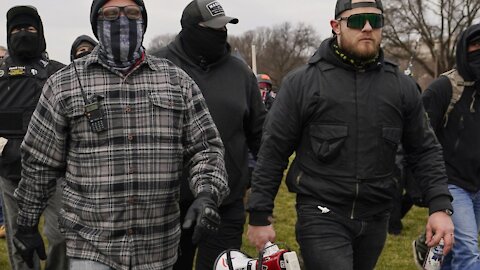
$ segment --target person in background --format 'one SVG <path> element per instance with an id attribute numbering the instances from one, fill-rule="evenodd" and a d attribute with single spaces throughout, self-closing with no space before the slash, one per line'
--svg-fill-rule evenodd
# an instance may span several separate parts
<path id="1" fill-rule="evenodd" d="M 98 44 L 98 42 L 94 40 L 94 39 L 87 35 L 82 35 L 78 37 L 77 37 L 73 43 L 72 44 L 70 56 L 70 60 L 72 61 L 75 59 L 77 59 L 87 55 L 91 53 L 91 52 Z"/>
<path id="2" fill-rule="evenodd" d="M 464 30 L 457 41 L 456 52 L 456 69 L 441 76 L 432 82 L 423 93 L 423 102 L 433 128 L 443 149 L 448 179 L 448 188 L 453 197 L 453 213 L 452 217 L 455 228 L 455 243 L 451 253 L 446 256 L 442 270 L 449 270 L 480 269 L 480 254 L 478 246 L 478 237 L 480 226 L 480 101 L 480 24 L 474 24 Z M 458 85 L 462 85 L 462 92 L 457 92 Z M 456 103 L 451 102 L 458 97 Z"/>
<path id="3" fill-rule="evenodd" d="M 271 79 L 269 75 L 265 74 L 258 74 L 257 77 L 258 86 L 264 103 L 267 110 L 270 110 L 271 106 L 272 106 L 276 96 L 277 92 L 277 91 L 273 89 L 273 84 Z"/>
<path id="4" fill-rule="evenodd" d="M 247 208 L 249 212 L 248 240 L 260 251 L 267 241 L 275 242 L 272 213 L 275 197 L 292 153 L 297 153 L 286 177 L 286 182 L 290 191 L 296 193 L 296 206 L 297 214 L 296 235 L 307 270 L 333 270 L 346 269 L 369 270 L 374 269 L 385 243 L 392 200 L 397 189 L 394 178 L 395 158 L 399 144 L 403 146 L 406 159 L 421 187 L 422 194 L 429 206 L 429 216 L 426 227 L 428 247 L 436 246 L 444 239 L 444 254 L 448 253 L 453 244 L 453 226 L 450 216 L 452 212 L 451 197 L 448 188 L 441 148 L 428 122 L 417 85 L 412 79 L 401 72 L 396 65 L 384 59 L 380 46 L 384 21 L 382 4 L 380 0 L 337 0 L 334 18 L 330 22 L 334 36 L 323 41 L 319 48 L 306 65 L 290 73 L 283 81 L 281 89 L 269 114 L 276 115 L 265 120 L 263 138 L 252 180 L 251 194 Z"/>
<path id="5" fill-rule="evenodd" d="M 184 10 L 181 19 L 182 29 L 174 41 L 158 52 L 156 56 L 168 59 L 188 73 L 198 85 L 207 102 L 208 108 L 217 127 L 225 147 L 225 162 L 230 190 L 230 194 L 224 201 L 218 210 L 222 221 L 218 233 L 207 240 L 197 245 L 191 241 L 192 230 L 183 229 L 180 247 L 180 256 L 174 268 L 179 270 L 192 269 L 195 253 L 198 247 L 196 258 L 195 269 L 200 270 L 211 270 L 218 255 L 223 251 L 230 248 L 240 249 L 242 242 L 242 236 L 245 220 L 244 196 L 250 181 L 248 170 L 248 155 L 249 149 L 255 159 L 260 145 L 263 124 L 266 112 L 260 96 L 255 75 L 243 61 L 231 54 L 231 48 L 227 41 L 227 23 L 238 24 L 238 19 L 226 16 L 222 6 L 218 1 L 206 0 L 194 0 L 188 4 Z M 181 202 L 182 220 L 193 201 L 193 197 L 189 188 L 184 184 L 181 194 Z"/>
<path id="6" fill-rule="evenodd" d="M 36 8 L 32 6 L 15 6 L 7 11 L 7 33 L 8 55 L 0 64 L 0 135 L 2 143 L 0 162 L 0 183 L 4 205 L 3 212 L 5 220 L 8 254 L 12 270 L 35 269 L 40 269 L 38 257 L 30 258 L 25 258 L 13 243 L 14 235 L 23 233 L 22 228 L 17 226 L 16 221 L 19 209 L 19 205 L 14 195 L 14 191 L 18 187 L 21 176 L 21 159 L 20 146 L 25 135 L 33 111 L 37 105 L 43 86 L 49 77 L 65 65 L 47 58 L 43 24 Z M 51 187 L 53 195 L 45 205 L 44 218 L 45 216 L 44 233 L 49 242 L 48 259 L 45 265 L 46 269 L 67 269 L 66 250 L 64 239 L 58 227 L 58 215 L 60 207 L 60 185 Z M 45 252 L 40 256 L 44 258 Z"/>
<path id="7" fill-rule="evenodd" d="M 5 58 L 8 52 L 7 48 L 5 47 L 0 45 L 0 60 Z"/>
<path id="8" fill-rule="evenodd" d="M 49 78 L 45 85 L 22 145 L 22 179 L 15 193 L 19 203 L 18 225 L 23 233 L 15 235 L 16 245 L 24 257 L 30 258 L 36 253 L 42 254 L 44 245 L 37 229 L 39 218 L 58 180 L 63 178 L 62 206 L 59 217 L 60 227 L 65 236 L 70 270 L 129 269 L 171 269 L 177 258 L 178 244 L 180 240 L 180 212 L 178 202 L 181 181 L 188 181 L 195 198 L 187 214 L 183 227 L 195 227 L 192 241 L 199 242 L 217 232 L 220 219 L 216 208 L 229 193 L 224 163 L 223 144 L 200 91 L 194 81 L 184 72 L 168 61 L 150 56 L 142 45 L 147 23 L 147 11 L 143 0 L 94 0 L 91 6 L 90 19 L 93 32 L 100 44 L 88 55 L 76 60 Z M 188 178 L 181 179 L 182 168 L 188 172 Z"/>

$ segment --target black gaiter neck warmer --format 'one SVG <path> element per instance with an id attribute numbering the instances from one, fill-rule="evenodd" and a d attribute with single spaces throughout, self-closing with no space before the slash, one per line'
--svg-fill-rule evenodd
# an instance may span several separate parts
<path id="1" fill-rule="evenodd" d="M 468 53 L 467 57 L 469 66 L 471 71 L 475 77 L 475 81 L 478 82 L 480 81 L 480 50 L 478 50 Z"/>
<path id="2" fill-rule="evenodd" d="M 111 21 L 101 20 L 98 21 L 98 33 L 100 48 L 99 57 L 110 66 L 121 71 L 127 70 L 136 63 L 136 61 L 142 57 L 143 51 L 142 45 L 143 39 L 143 22 L 141 19 L 137 20 L 131 20 L 122 15 L 116 20 Z"/>
<path id="3" fill-rule="evenodd" d="M 9 49 L 10 49 L 14 57 L 16 57 L 22 60 L 28 60 L 40 57 L 42 55 L 38 51 L 39 38 L 38 33 L 32 33 L 25 30 L 22 30 L 14 34 L 11 34 L 10 39 Z"/>
<path id="4" fill-rule="evenodd" d="M 184 49 L 188 56 L 194 59 L 194 62 L 202 66 L 206 66 L 216 62 L 227 53 L 227 31 L 223 31 L 201 26 L 196 24 L 184 27 L 180 33 L 180 38 Z"/>

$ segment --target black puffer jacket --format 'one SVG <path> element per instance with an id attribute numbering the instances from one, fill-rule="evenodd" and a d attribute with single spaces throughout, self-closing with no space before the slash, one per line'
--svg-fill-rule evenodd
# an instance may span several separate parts
<path id="1" fill-rule="evenodd" d="M 395 155 L 400 142 L 405 147 L 406 157 L 415 172 L 431 212 L 451 207 L 441 148 L 428 124 L 417 87 L 414 81 L 401 73 L 395 65 L 386 61 L 381 56 L 379 61 L 366 70 L 357 70 L 352 66 L 344 63 L 334 53 L 332 47 L 333 38 L 324 41 L 307 65 L 291 73 L 284 80 L 273 106 L 265 123 L 263 139 L 252 181 L 252 192 L 248 207 L 250 214 L 250 225 L 265 225 L 269 223 L 267 218 L 272 212 L 274 198 L 291 154 L 295 151 L 296 156 L 286 178 L 289 190 L 298 194 L 297 200 L 324 206 L 335 212 L 353 219 L 367 219 L 388 213 L 397 184 L 392 176 L 395 165 Z"/>
<path id="2" fill-rule="evenodd" d="M 179 36 L 176 40 L 153 55 L 168 59 L 181 68 L 195 81 L 201 90 L 213 119 L 217 127 L 225 147 L 225 163 L 230 191 L 230 195 L 223 201 L 223 206 L 243 197 L 249 183 L 248 162 L 248 149 L 256 156 L 261 143 L 262 128 L 266 113 L 265 107 L 262 102 L 255 75 L 244 62 L 229 53 L 215 63 L 202 67 L 194 63 L 183 50 Z M 192 200 L 193 196 L 186 185 L 187 181 L 182 181 L 181 201 Z"/>
<path id="3" fill-rule="evenodd" d="M 462 96 L 449 114 L 446 127 L 444 127 L 444 116 L 451 99 L 452 93 L 452 86 L 449 79 L 445 76 L 441 76 L 431 83 L 423 94 L 423 98 L 424 104 L 430 118 L 431 123 L 443 148 L 444 155 L 449 183 L 456 185 L 471 192 L 478 192 L 480 189 L 480 124 L 480 80 L 478 80 L 474 86 L 465 86 Z M 468 41 L 471 37 L 480 35 L 480 24 L 476 24 L 468 28 L 461 36 L 457 44 L 456 58 L 457 70 L 464 80 L 469 81 L 475 81 L 475 76 L 468 65 L 467 58 L 467 51 Z"/>

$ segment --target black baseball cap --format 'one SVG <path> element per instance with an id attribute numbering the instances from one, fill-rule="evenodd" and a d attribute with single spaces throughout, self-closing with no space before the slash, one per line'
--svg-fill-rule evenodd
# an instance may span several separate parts
<path id="1" fill-rule="evenodd" d="M 368 2 L 368 1 L 352 3 L 352 0 L 337 0 L 336 4 L 335 13 L 335 18 L 339 18 L 340 14 L 347 10 L 360 7 L 372 7 L 380 9 L 383 13 L 383 6 L 381 0 L 375 0 L 375 2 Z"/>
<path id="2" fill-rule="evenodd" d="M 223 8 L 219 2 L 215 0 L 195 0 L 190 2 L 184 10 L 182 15 L 181 22 L 182 28 L 189 25 L 201 23 L 208 27 L 213 28 L 220 28 L 224 27 L 228 23 L 236 24 L 240 21 L 237 18 L 226 16 Z"/>

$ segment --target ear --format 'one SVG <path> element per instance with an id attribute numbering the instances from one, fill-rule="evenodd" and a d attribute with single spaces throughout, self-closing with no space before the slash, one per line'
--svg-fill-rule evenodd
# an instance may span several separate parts
<path id="1" fill-rule="evenodd" d="M 333 33 L 336 33 L 334 34 L 339 35 L 341 33 L 340 24 L 341 22 L 337 20 L 331 20 L 330 23 Z"/>

